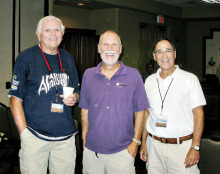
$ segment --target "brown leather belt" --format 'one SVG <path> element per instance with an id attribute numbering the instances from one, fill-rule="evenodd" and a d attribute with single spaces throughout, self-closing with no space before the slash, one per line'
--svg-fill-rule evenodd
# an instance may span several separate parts
<path id="1" fill-rule="evenodd" d="M 182 142 L 193 138 L 193 134 L 188 135 L 183 137 L 175 138 L 164 138 L 155 136 L 149 133 L 150 136 L 156 140 L 157 140 L 163 143 L 174 144 L 181 144 Z"/>

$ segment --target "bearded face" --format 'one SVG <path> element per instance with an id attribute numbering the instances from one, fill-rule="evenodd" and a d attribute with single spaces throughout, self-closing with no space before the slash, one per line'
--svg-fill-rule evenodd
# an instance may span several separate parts
<path id="1" fill-rule="evenodd" d="M 103 62 L 104 63 L 109 66 L 113 65 L 117 62 L 119 57 L 121 53 L 122 47 L 119 36 L 115 33 L 111 32 L 107 32 L 101 36 L 100 42 L 98 48 L 99 48 L 99 52 Z"/>

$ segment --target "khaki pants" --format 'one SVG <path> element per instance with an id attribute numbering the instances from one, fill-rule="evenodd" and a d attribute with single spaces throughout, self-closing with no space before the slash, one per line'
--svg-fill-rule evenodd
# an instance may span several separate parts
<path id="1" fill-rule="evenodd" d="M 148 161 L 146 165 L 148 172 L 148 174 L 199 174 L 200 172 L 197 165 L 195 165 L 189 168 L 185 168 L 185 166 L 184 162 L 187 154 L 191 146 L 192 140 L 183 141 L 183 143 L 181 144 L 166 144 L 162 143 L 159 141 L 154 139 L 150 136 L 148 136 L 147 141 L 147 145 Z"/>
<path id="2" fill-rule="evenodd" d="M 96 156 L 96 153 L 86 148 L 85 148 L 83 152 L 83 174 L 135 174 L 134 159 L 128 152 L 126 149 L 120 152 L 112 154 L 99 154 L 99 152 Z"/>
<path id="3" fill-rule="evenodd" d="M 49 160 L 49 168 L 50 174 L 74 174 L 75 170 L 75 160 L 76 156 L 75 141 L 75 136 L 63 141 L 45 141 L 36 137 L 26 128 L 21 134 L 21 148 L 19 152 L 20 162 L 20 169 L 22 174 L 47 174 L 48 162 Z"/>

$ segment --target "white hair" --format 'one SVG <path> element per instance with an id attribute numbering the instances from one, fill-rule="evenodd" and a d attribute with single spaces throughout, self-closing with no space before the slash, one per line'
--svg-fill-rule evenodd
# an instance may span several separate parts
<path id="1" fill-rule="evenodd" d="M 41 19 L 40 20 L 38 23 L 36 32 L 39 34 L 41 34 L 41 30 L 43 21 L 53 19 L 55 19 L 59 21 L 61 25 L 61 29 L 64 34 L 64 32 L 65 28 L 63 24 L 62 25 L 62 21 L 58 18 L 54 16 L 50 15 L 51 16 L 46 16 Z"/>

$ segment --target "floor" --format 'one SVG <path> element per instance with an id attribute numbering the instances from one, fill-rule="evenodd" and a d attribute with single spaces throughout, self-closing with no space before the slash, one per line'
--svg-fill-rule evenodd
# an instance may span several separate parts
<path id="1" fill-rule="evenodd" d="M 4 140 L 0 142 L 0 174 L 20 174 L 19 165 L 18 150 L 19 152 L 20 142 L 18 141 L 13 141 L 9 140 L 5 141 Z"/>

